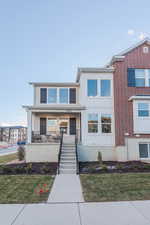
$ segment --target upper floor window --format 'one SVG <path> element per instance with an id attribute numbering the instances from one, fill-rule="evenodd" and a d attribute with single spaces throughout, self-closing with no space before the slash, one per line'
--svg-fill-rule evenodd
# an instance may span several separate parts
<path id="1" fill-rule="evenodd" d="M 147 103 L 138 103 L 138 116 L 141 117 L 148 117 L 149 115 L 149 104 Z"/>
<path id="2" fill-rule="evenodd" d="M 145 74 L 146 76 L 145 71 L 144 69 L 136 69 L 135 72 L 135 81 L 136 87 L 144 87 L 145 85 L 145 79 L 146 78 Z"/>
<path id="3" fill-rule="evenodd" d="M 105 80 L 103 79 L 101 80 L 88 80 L 87 83 L 87 93 L 89 97 L 102 96 L 102 97 L 105 96 L 110 96 L 111 94 L 111 80 L 105 79 Z"/>
<path id="4" fill-rule="evenodd" d="M 66 103 L 67 105 L 68 101 L 68 88 L 60 88 L 59 93 L 59 97 L 60 103 Z"/>
<path id="5" fill-rule="evenodd" d="M 150 69 L 140 69 L 128 68 L 128 86 L 131 87 L 150 87 Z"/>
<path id="6" fill-rule="evenodd" d="M 101 90 L 101 96 L 110 96 L 110 80 L 101 80 L 101 88 L 100 86 Z"/>
<path id="7" fill-rule="evenodd" d="M 56 103 L 57 101 L 57 89 L 55 88 L 49 88 L 48 91 L 48 103 Z"/>
<path id="8" fill-rule="evenodd" d="M 61 103 L 68 104 L 76 104 L 76 88 L 55 88 L 51 87 L 53 88 L 40 88 L 40 103 L 44 103 L 53 104 Z"/>
<path id="9" fill-rule="evenodd" d="M 97 80 L 88 80 L 88 96 L 97 96 Z"/>

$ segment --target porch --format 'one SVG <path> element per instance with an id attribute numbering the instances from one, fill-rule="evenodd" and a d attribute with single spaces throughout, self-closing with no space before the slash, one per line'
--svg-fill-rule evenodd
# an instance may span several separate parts
<path id="1" fill-rule="evenodd" d="M 79 143 L 81 140 L 81 114 L 80 112 L 76 113 L 55 113 L 49 113 L 33 112 L 29 112 L 31 113 L 30 124 L 32 125 L 28 125 L 28 143 L 60 143 L 61 133 L 62 130 L 66 137 L 67 136 L 71 138 L 71 136 L 76 135 Z"/>

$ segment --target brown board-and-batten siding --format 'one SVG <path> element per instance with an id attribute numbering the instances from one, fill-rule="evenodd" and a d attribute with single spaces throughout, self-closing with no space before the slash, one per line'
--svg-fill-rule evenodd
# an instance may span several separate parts
<path id="1" fill-rule="evenodd" d="M 149 45 L 149 52 L 145 54 L 144 52 L 143 54 L 143 47 L 148 45 L 144 44 L 143 44 L 125 55 L 125 57 L 122 61 L 118 62 L 114 62 L 113 66 L 114 66 L 115 70 L 114 75 L 114 99 L 115 121 L 115 138 L 116 146 L 124 145 L 125 143 L 125 133 L 129 133 L 129 137 L 136 137 L 133 133 L 133 103 L 128 101 L 131 96 L 138 95 L 150 95 L 150 87 L 128 87 L 127 74 L 128 67 L 129 68 L 133 68 L 150 69 L 150 49 Z M 144 137 L 149 137 L 150 139 L 150 135 L 143 135 L 145 134 L 139 136 Z"/>

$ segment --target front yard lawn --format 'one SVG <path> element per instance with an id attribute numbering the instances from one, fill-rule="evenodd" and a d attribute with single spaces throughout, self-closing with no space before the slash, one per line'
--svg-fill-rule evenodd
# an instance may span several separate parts
<path id="1" fill-rule="evenodd" d="M 1 175 L 0 178 L 0 204 L 5 203 L 36 203 L 43 202 L 47 201 L 48 195 L 53 183 L 54 178 L 53 176 L 45 175 Z"/>
<path id="2" fill-rule="evenodd" d="M 126 173 L 118 174 L 120 173 L 116 173 L 112 174 L 94 174 L 80 175 L 83 191 L 85 201 L 93 202 L 110 201 L 119 201 L 140 200 L 150 200 L 150 173 Z"/>
<path id="3" fill-rule="evenodd" d="M 4 164 L 13 160 L 16 160 L 17 158 L 17 153 L 13 153 L 15 154 L 3 155 L 5 156 L 0 156 L 0 164 L 3 163 Z"/>

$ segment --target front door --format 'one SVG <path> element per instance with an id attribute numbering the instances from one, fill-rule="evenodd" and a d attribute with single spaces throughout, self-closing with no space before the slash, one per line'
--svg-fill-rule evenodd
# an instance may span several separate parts
<path id="1" fill-rule="evenodd" d="M 76 118 L 70 118 L 70 135 L 76 135 Z"/>
<path id="2" fill-rule="evenodd" d="M 46 135 L 46 118 L 40 118 L 40 135 Z"/>

